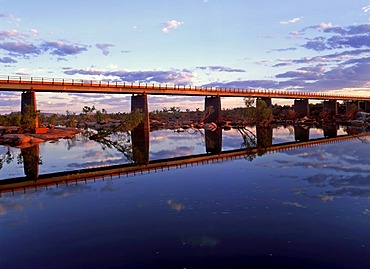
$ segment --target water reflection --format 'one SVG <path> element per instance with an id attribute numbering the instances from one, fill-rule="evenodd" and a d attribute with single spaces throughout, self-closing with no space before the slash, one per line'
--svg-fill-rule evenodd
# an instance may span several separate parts
<path id="1" fill-rule="evenodd" d="M 329 124 L 325 124 L 323 125 L 324 137 L 333 138 L 337 137 L 337 133 L 338 129 L 337 125 Z"/>
<path id="2" fill-rule="evenodd" d="M 149 130 L 148 130 L 144 128 L 144 124 L 141 124 L 135 128 L 132 132 L 131 134 L 132 144 L 132 155 L 134 163 L 141 165 L 147 164 L 149 161 L 149 135 L 150 137 Z"/>
<path id="3" fill-rule="evenodd" d="M 92 159 L 96 164 L 86 162 L 86 167 L 81 167 L 81 169 L 88 169 L 96 167 L 103 166 L 107 168 L 111 165 L 122 165 L 130 163 L 133 165 L 147 165 L 154 160 L 158 162 L 163 159 L 167 161 L 171 158 L 195 158 L 201 156 L 198 154 L 219 155 L 223 154 L 229 147 L 231 151 L 244 149 L 245 158 L 249 160 L 254 160 L 257 156 L 261 156 L 267 153 L 270 148 L 274 145 L 282 144 L 293 141 L 306 143 L 315 138 L 316 134 L 312 134 L 311 131 L 320 130 L 306 126 L 286 126 L 282 129 L 269 126 L 248 127 L 233 129 L 226 132 L 220 128 L 213 130 L 198 131 L 174 132 L 170 130 L 158 131 L 151 133 L 143 129 L 137 128 L 131 133 L 131 137 L 123 134 L 118 133 L 109 137 L 96 139 L 97 144 L 101 146 L 104 151 L 91 150 L 87 150 L 83 158 Z M 40 145 L 33 145 L 35 146 L 20 149 L 17 159 L 19 164 L 23 164 L 23 170 L 26 179 L 38 179 L 40 167 L 43 163 L 40 157 Z M 322 131 L 323 131 L 322 138 L 334 138 L 338 137 L 338 132 L 344 133 L 348 131 L 352 134 L 360 133 L 364 130 L 345 128 L 339 128 L 334 125 L 324 125 Z M 95 135 L 90 132 L 80 141 L 76 139 L 66 141 L 68 152 L 82 143 L 86 145 L 93 142 L 87 138 Z M 8 150 L 1 155 L 1 165 L 14 163 L 14 159 L 17 154 L 12 153 L 12 149 L 8 147 Z M 156 151 L 157 144 L 159 137 L 157 134 L 162 134 L 161 140 L 171 138 L 170 143 L 176 145 L 171 152 L 168 146 L 160 142 L 160 151 Z M 115 151 L 114 156 L 110 154 L 111 161 L 106 160 L 99 165 L 98 158 L 106 158 L 103 152 L 109 149 Z M 77 163 L 69 163 L 67 168 L 76 168 L 82 165 Z M 73 159 L 73 154 L 67 153 L 66 158 Z M 181 139 L 183 139 L 184 146 L 180 146 Z M 280 135 L 286 130 L 284 138 Z M 85 172 L 83 170 L 78 170 L 77 173 Z M 288 138 L 294 134 L 291 141 Z M 124 161 L 120 155 L 125 157 Z M 48 144 L 51 148 L 53 144 Z M 339 137 L 343 137 L 342 133 Z M 48 162 L 50 158 L 46 158 Z M 49 174 L 44 172 L 41 174 Z"/>
<path id="4" fill-rule="evenodd" d="M 216 154 L 221 153 L 222 149 L 222 129 L 220 128 L 218 128 L 214 130 L 205 130 L 205 136 L 206 152 Z"/>
<path id="5" fill-rule="evenodd" d="M 343 141 L 336 144 L 319 144 L 313 147 L 300 147 L 312 143 L 295 142 L 294 134 L 285 128 L 280 128 L 295 146 L 294 150 L 281 151 L 255 158 L 253 162 L 247 162 L 242 158 L 226 162 L 189 166 L 185 169 L 172 169 L 165 172 L 152 172 L 139 177 L 114 177 L 97 180 L 92 184 L 81 182 L 65 185 L 53 185 L 44 190 L 2 194 L 0 198 L 0 248 L 2 252 L 0 268 L 23 268 L 27 267 L 44 268 L 94 268 L 98 267 L 113 268 L 325 268 L 370 268 L 369 251 L 370 240 L 366 235 L 369 228 L 370 204 L 370 173 L 369 136 L 359 136 L 349 140 L 340 140 L 341 134 L 334 139 L 322 137 L 320 141 Z M 196 149 L 201 136 L 162 131 L 151 135 L 158 140 L 167 138 L 165 134 L 173 136 L 174 148 L 183 146 L 182 142 L 193 143 L 188 147 Z M 276 130 L 263 129 L 258 131 L 261 142 L 265 145 L 288 144 Z M 223 132 L 223 153 L 232 152 L 224 147 L 239 148 L 242 140 L 239 130 Z M 205 152 L 203 142 L 201 155 L 196 151 L 190 152 L 199 158 L 213 155 Z M 322 130 L 311 129 L 311 135 L 321 134 Z M 256 139 L 257 133 L 253 130 L 249 136 Z M 36 236 L 40 243 L 35 244 Z"/>
<path id="6" fill-rule="evenodd" d="M 294 132 L 295 140 L 298 141 L 305 142 L 309 141 L 310 128 L 307 126 L 295 125 L 294 128 Z"/>
<path id="7" fill-rule="evenodd" d="M 40 156 L 40 151 L 39 144 L 37 144 L 32 146 L 24 148 L 21 148 L 21 153 L 24 170 L 24 174 L 26 175 L 26 178 L 33 179 L 37 179 L 39 175 L 39 165 L 43 163 L 42 162 Z"/>

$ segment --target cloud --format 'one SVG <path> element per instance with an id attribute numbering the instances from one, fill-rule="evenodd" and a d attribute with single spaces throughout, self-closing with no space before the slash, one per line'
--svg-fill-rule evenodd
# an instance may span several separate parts
<path id="1" fill-rule="evenodd" d="M 281 88 L 278 81 L 272 80 L 235 80 L 237 81 L 221 82 L 215 82 L 203 85 L 205 87 L 216 87 L 235 88 L 239 88 L 243 89 L 252 88 L 275 89 Z"/>
<path id="2" fill-rule="evenodd" d="M 13 42 L 5 42 L 0 44 L 0 49 L 2 49 L 14 54 L 19 55 L 27 55 L 32 54 L 37 55 L 41 54 L 41 53 L 40 49 L 36 46 L 32 44 L 28 43 L 18 42 L 20 41 L 17 41 Z"/>
<path id="3" fill-rule="evenodd" d="M 316 37 L 316 38 L 307 42 L 302 47 L 306 48 L 307 49 L 311 49 L 317 51 L 322 51 L 328 49 L 330 49 L 326 42 L 326 40 L 322 37 Z"/>
<path id="4" fill-rule="evenodd" d="M 103 55 L 107 56 L 110 52 L 109 49 L 110 47 L 114 47 L 114 45 L 112 44 L 101 43 L 97 43 L 96 46 L 99 50 L 101 50 Z"/>
<path id="5" fill-rule="evenodd" d="M 3 40 L 13 38 L 19 36 L 20 33 L 17 30 L 14 29 L 10 30 L 0 31 L 0 40 Z"/>
<path id="6" fill-rule="evenodd" d="M 34 29 L 30 29 L 31 35 L 33 36 L 37 36 L 38 34 L 38 30 Z"/>
<path id="7" fill-rule="evenodd" d="M 278 89 L 285 90 L 291 89 L 303 91 L 309 91 L 313 92 L 322 91 L 339 90 L 347 88 L 353 89 L 360 88 L 369 88 L 369 80 L 368 75 L 370 72 L 370 48 L 368 49 L 361 49 L 349 50 L 335 53 L 312 57 L 306 57 L 299 59 L 279 59 L 279 62 L 272 67 L 284 67 L 299 64 L 303 66 L 294 70 L 287 71 L 276 75 L 275 79 L 267 80 L 241 80 L 221 82 L 218 81 L 203 85 L 209 87 L 244 88 Z"/>
<path id="8" fill-rule="evenodd" d="M 242 69 L 237 69 L 221 66 L 200 66 L 196 68 L 202 70 L 207 70 L 219 72 L 246 72 L 246 70 Z"/>
<path id="9" fill-rule="evenodd" d="M 157 152 L 153 152 L 152 154 L 152 158 L 155 159 L 161 159 L 172 158 L 180 156 L 186 156 L 194 154 L 194 147 L 191 147 L 181 146 L 176 148 L 172 150 L 162 150 Z"/>
<path id="10" fill-rule="evenodd" d="M 74 69 L 66 70 L 64 73 L 68 75 L 85 75 L 96 76 L 115 77 L 122 81 L 129 82 L 157 83 L 172 83 L 178 85 L 192 85 L 191 79 L 195 76 L 192 72 L 187 70 L 171 70 L 163 71 L 159 70 L 145 71 L 137 71 L 119 70 L 113 71 L 101 70 L 90 68 L 88 69 Z"/>
<path id="11" fill-rule="evenodd" d="M 17 24 L 18 26 L 21 21 L 21 18 L 16 17 L 12 14 L 8 13 L 1 13 L 0 16 L 0 18 L 4 18 L 8 19 L 8 22 L 11 23 L 13 22 Z"/>
<path id="12" fill-rule="evenodd" d="M 330 50 L 344 48 L 370 48 L 370 24 L 364 24 L 360 25 L 353 25 L 346 27 L 326 25 L 314 26 L 308 28 L 314 29 L 318 29 L 323 30 L 324 33 L 328 34 L 332 34 L 332 36 L 327 38 L 323 36 L 316 37 L 306 42 L 302 47 L 313 50 L 317 51 Z"/>
<path id="13" fill-rule="evenodd" d="M 294 47 L 292 47 L 290 48 L 276 49 L 275 49 L 268 51 L 268 53 L 275 52 L 281 52 L 290 51 L 294 51 L 298 49 Z"/>
<path id="14" fill-rule="evenodd" d="M 367 13 L 370 12 L 370 5 L 369 5 L 367 6 L 366 6 L 362 8 L 363 12 Z"/>
<path id="15" fill-rule="evenodd" d="M 9 30 L 7 31 L 0 31 L 0 40 L 9 39 L 19 39 L 14 41 L 8 41 L 0 43 L 0 49 L 8 52 L 10 56 L 19 56 L 27 58 L 31 55 L 36 56 L 40 55 L 46 52 L 50 52 L 50 54 L 58 56 L 63 56 L 74 55 L 79 54 L 87 50 L 88 45 L 74 44 L 62 41 L 53 42 L 45 41 L 40 44 L 32 44 L 34 43 L 24 41 L 25 37 L 30 37 L 25 34 L 20 33 L 15 30 Z M 37 30 L 31 28 L 30 32 L 34 35 L 38 34 Z"/>
<path id="16" fill-rule="evenodd" d="M 0 58 L 0 62 L 3 63 L 17 63 L 17 61 L 9 57 L 2 57 L 4 58 Z"/>
<path id="17" fill-rule="evenodd" d="M 291 19 L 290 20 L 282 21 L 278 22 L 281 24 L 289 24 L 298 22 L 304 18 L 302 17 L 297 18 L 299 17 Z"/>
<path id="18" fill-rule="evenodd" d="M 51 51 L 52 56 L 53 55 L 61 56 L 74 55 L 79 54 L 85 51 L 87 51 L 87 47 L 86 45 L 74 44 L 69 44 L 63 41 L 49 42 L 51 41 L 46 41 L 41 44 L 40 48 L 44 51 Z"/>
<path id="19" fill-rule="evenodd" d="M 162 27 L 162 31 L 163 33 L 167 33 L 171 30 L 169 29 L 176 29 L 181 26 L 181 25 L 185 23 L 184 22 L 180 22 L 175 20 L 171 20 L 166 23 L 165 22 L 163 29 Z"/>
<path id="20" fill-rule="evenodd" d="M 320 72 L 318 72 L 315 70 L 311 71 L 307 70 L 301 70 L 303 69 L 295 71 L 290 71 L 280 74 L 276 75 L 276 78 L 292 78 L 307 81 L 307 80 L 311 80 L 315 81 L 319 79 L 320 79 Z"/>
<path id="21" fill-rule="evenodd" d="M 312 57 L 304 57 L 300 59 L 278 59 L 279 63 L 272 66 L 274 67 L 278 67 L 287 66 L 295 64 L 319 64 L 332 63 L 336 64 L 340 63 L 344 60 L 352 59 L 358 57 L 363 57 L 369 55 L 370 51 L 370 49 L 358 49 L 354 50 L 346 51 L 335 53 Z M 344 62 L 341 64 L 351 64 L 351 63 L 347 61 L 348 62 Z M 356 59 L 353 61 L 357 61 Z"/>

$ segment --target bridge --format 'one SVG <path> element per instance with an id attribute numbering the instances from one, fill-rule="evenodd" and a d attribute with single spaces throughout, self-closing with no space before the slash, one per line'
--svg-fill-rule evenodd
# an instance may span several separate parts
<path id="1" fill-rule="evenodd" d="M 226 161 L 233 159 L 244 158 L 249 155 L 254 154 L 258 154 L 260 149 L 257 147 L 249 149 L 240 149 L 223 151 L 216 153 L 210 153 L 149 161 L 145 164 L 129 163 L 130 164 L 117 165 L 106 167 L 101 167 L 54 173 L 40 175 L 36 178 L 24 177 L 12 178 L 0 180 L 0 194 L 19 191 L 36 190 L 39 188 L 46 188 L 53 186 L 76 184 L 80 182 L 94 181 L 100 179 L 133 175 L 140 175 L 146 173 L 169 170 L 172 168 L 180 168 L 197 165 L 205 165 L 209 163 Z M 336 137 L 328 138 L 324 137 L 302 142 L 288 142 L 265 147 L 264 153 L 278 152 L 308 147 L 312 147 L 325 144 L 335 143 L 346 140 L 355 139 L 360 139 L 369 135 L 369 133 L 361 133 L 363 134 L 345 135 L 341 135 Z M 38 162 L 38 157 L 30 156 L 25 158 Z M 31 150 L 31 154 L 38 154 L 38 150 L 36 151 Z"/>
<path id="2" fill-rule="evenodd" d="M 36 92 L 77 93 L 96 93 L 119 94 L 128 94 L 132 95 L 131 102 L 131 110 L 137 109 L 141 109 L 145 115 L 144 128 L 149 128 L 149 116 L 147 95 L 162 95 L 205 96 L 205 110 L 209 107 L 213 107 L 213 113 L 206 119 L 210 122 L 218 122 L 221 118 L 221 97 L 245 97 L 256 98 L 265 101 L 269 107 L 272 103 L 271 98 L 286 99 L 294 99 L 294 109 L 296 114 L 300 117 L 309 116 L 309 100 L 323 100 L 324 109 L 334 116 L 338 114 L 338 105 L 337 101 L 346 101 L 348 104 L 353 103 L 359 106 L 361 101 L 363 104 L 363 110 L 370 113 L 370 97 L 345 95 L 336 95 L 323 93 L 270 90 L 208 87 L 186 86 L 162 84 L 134 83 L 125 83 L 127 82 L 76 79 L 24 77 L 6 76 L 0 76 L 0 91 L 13 91 L 22 92 L 21 99 L 21 111 L 24 112 L 26 106 L 31 107 L 34 112 L 37 112 L 36 99 Z M 35 129 L 39 128 L 37 119 L 35 125 Z"/>

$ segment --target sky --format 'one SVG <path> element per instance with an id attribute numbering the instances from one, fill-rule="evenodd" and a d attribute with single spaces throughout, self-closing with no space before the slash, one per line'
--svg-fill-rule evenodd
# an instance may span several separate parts
<path id="1" fill-rule="evenodd" d="M 293 0 L 157 0 L 88 0 L 48 0 L 0 0 L 0 75 L 11 76 L 88 79 L 185 85 L 313 92 L 326 92 L 370 96 L 370 0 Z M 83 106 L 87 105 L 113 112 L 125 112 L 130 110 L 130 96 L 38 93 L 37 98 L 38 109 L 44 112 L 66 113 L 66 111 L 81 112 Z M 200 97 L 187 97 L 149 96 L 149 111 L 177 106 L 182 110 L 204 108 L 204 99 Z M 20 110 L 20 93 L 0 92 L 0 114 Z M 222 98 L 223 108 L 244 106 L 241 98 Z"/>

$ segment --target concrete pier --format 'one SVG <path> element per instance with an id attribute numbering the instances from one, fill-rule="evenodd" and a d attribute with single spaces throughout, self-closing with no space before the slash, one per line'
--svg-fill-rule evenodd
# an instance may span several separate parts
<path id="1" fill-rule="evenodd" d="M 294 126 L 294 131 L 295 141 L 305 142 L 309 141 L 309 127 L 297 125 Z"/>
<path id="2" fill-rule="evenodd" d="M 310 114 L 309 103 L 309 99 L 298 99 L 294 100 L 294 110 L 296 118 L 302 118 L 306 116 L 308 117 Z"/>
<path id="3" fill-rule="evenodd" d="M 256 117 L 258 122 L 262 122 L 263 121 L 272 119 L 273 115 L 272 110 L 272 102 L 271 98 L 267 97 L 261 97 L 256 99 L 256 107 L 257 113 Z M 270 119 L 266 118 L 268 113 L 266 113 L 266 109 L 269 109 L 270 111 Z M 262 113 L 263 115 L 263 116 L 261 115 Z"/>
<path id="4" fill-rule="evenodd" d="M 37 110 L 36 99 L 36 93 L 33 91 L 26 91 L 21 94 L 21 113 L 23 117 L 25 114 L 29 114 L 29 116 L 34 116 L 35 118 L 35 120 L 33 124 L 35 126 L 28 126 L 36 132 L 37 128 L 39 127 L 39 123 Z"/>
<path id="5" fill-rule="evenodd" d="M 364 111 L 368 113 L 370 113 L 370 101 L 365 101 L 365 106 Z"/>
<path id="6" fill-rule="evenodd" d="M 132 95 L 131 100 L 131 112 L 137 109 L 141 110 L 144 114 L 144 120 L 137 127 L 133 129 L 131 133 L 133 154 L 133 160 L 138 164 L 147 164 L 149 161 L 149 134 L 150 130 L 149 119 L 149 113 L 148 108 L 147 95 L 143 94 L 138 95 Z"/>
<path id="7" fill-rule="evenodd" d="M 208 97 L 208 95 L 205 99 L 205 110 L 209 109 L 211 107 L 213 108 L 213 112 L 205 119 L 205 123 L 211 123 L 209 122 L 219 123 L 221 120 L 221 100 L 220 96 L 214 96 Z"/>
<path id="8" fill-rule="evenodd" d="M 323 124 L 323 129 L 325 139 L 326 138 L 336 138 L 337 136 L 337 126 L 332 124 L 325 124 L 324 126 Z"/>
<path id="9" fill-rule="evenodd" d="M 269 109 L 270 108 L 272 107 L 272 99 L 268 97 L 260 97 L 256 99 L 258 100 L 256 101 L 260 100 L 264 101 Z"/>
<path id="10" fill-rule="evenodd" d="M 336 100 L 327 100 L 323 102 L 323 110 L 328 112 L 330 116 L 334 116 L 338 115 L 338 104 Z"/>
<path id="11" fill-rule="evenodd" d="M 133 111 L 137 109 L 141 110 L 144 114 L 144 119 L 142 123 L 141 122 L 137 128 L 142 128 L 149 131 L 149 117 L 148 104 L 147 95 L 145 94 L 141 94 L 139 95 L 132 95 L 131 100 L 131 111 Z"/>
<path id="12" fill-rule="evenodd" d="M 272 146 L 273 134 L 273 129 L 271 125 L 267 126 L 262 126 L 264 127 L 258 126 L 256 127 L 257 147 L 257 152 L 259 156 L 261 156 L 267 152 L 268 148 Z"/>
<path id="13" fill-rule="evenodd" d="M 217 128 L 217 129 L 213 131 L 209 130 L 205 130 L 205 137 L 206 151 L 207 153 L 218 154 L 222 152 L 222 128 Z"/>
<path id="14" fill-rule="evenodd" d="M 29 147 L 21 148 L 21 154 L 23 161 L 24 175 L 29 179 L 35 180 L 39 178 L 39 174 L 40 152 L 38 143 L 36 145 Z"/>

